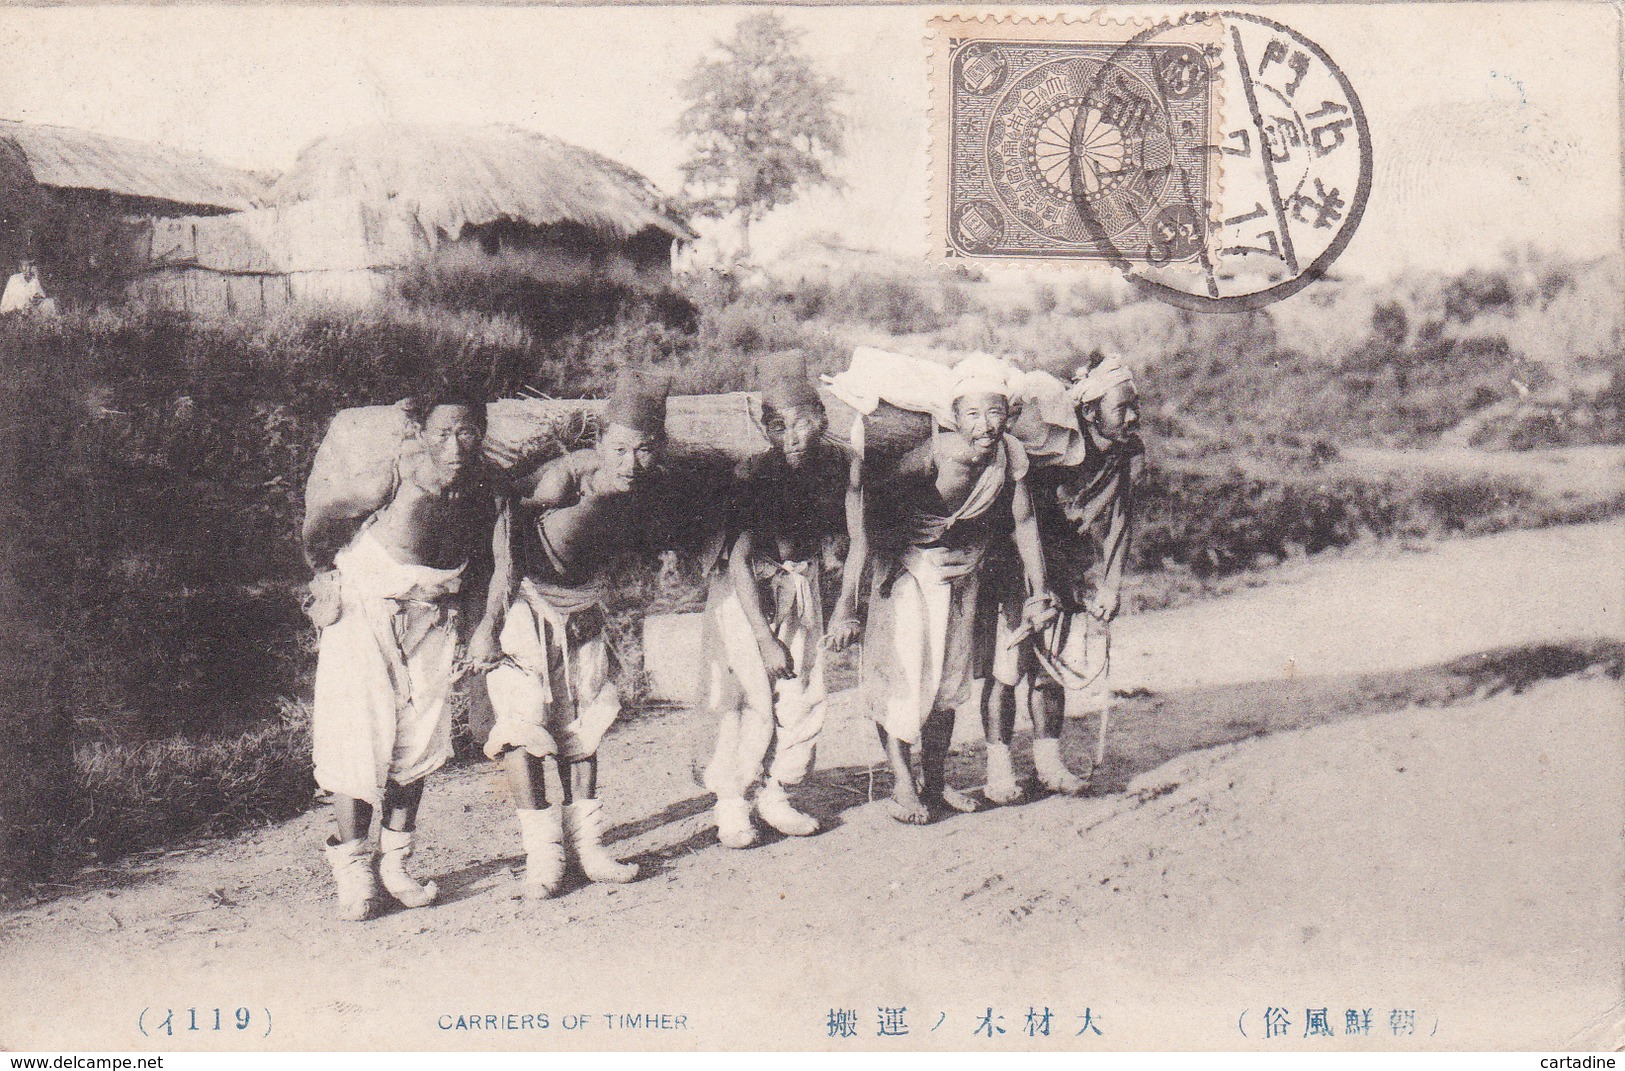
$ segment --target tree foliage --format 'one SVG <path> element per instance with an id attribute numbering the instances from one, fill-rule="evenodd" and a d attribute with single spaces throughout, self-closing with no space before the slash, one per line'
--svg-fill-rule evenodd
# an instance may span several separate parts
<path id="1" fill-rule="evenodd" d="M 843 119 L 836 106 L 843 89 L 836 80 L 818 72 L 799 48 L 802 35 L 771 11 L 749 15 L 739 23 L 731 40 L 717 42 L 716 53 L 700 62 L 681 86 L 689 105 L 680 116 L 677 132 L 691 143 L 693 153 L 682 167 L 690 208 L 697 217 L 723 219 L 737 213 L 748 243 L 749 228 L 777 207 L 793 202 L 809 187 L 840 184 L 830 169 L 843 148 Z"/>

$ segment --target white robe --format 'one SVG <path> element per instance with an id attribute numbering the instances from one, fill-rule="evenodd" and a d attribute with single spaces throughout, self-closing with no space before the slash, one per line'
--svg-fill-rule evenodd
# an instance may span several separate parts
<path id="1" fill-rule="evenodd" d="M 705 787 L 722 798 L 741 798 L 763 774 L 783 785 L 798 784 L 811 769 L 825 717 L 826 690 L 822 641 L 824 629 L 817 560 L 761 564 L 773 570 L 774 605 L 764 607 L 776 637 L 790 653 L 795 677 L 775 682 L 768 678 L 758 641 L 730 577 L 713 578 L 705 611 L 706 707 L 718 716 L 718 733 L 714 753 L 704 776 Z M 763 771 L 771 749 L 771 762 Z"/>
<path id="2" fill-rule="evenodd" d="M 617 686 L 611 675 L 608 646 L 600 628 L 586 640 L 571 642 L 570 620 L 578 614 L 603 612 L 596 589 L 553 588 L 528 578 L 521 583 L 520 594 L 509 609 L 500 640 L 504 661 L 485 676 L 496 719 L 484 748 L 486 755 L 497 760 L 510 750 L 521 749 L 539 757 L 547 753 L 545 734 L 550 736 L 560 758 L 573 761 L 594 757 L 604 734 L 617 718 L 621 708 Z"/>
<path id="3" fill-rule="evenodd" d="M 888 592 L 872 596 L 863 670 L 879 690 L 873 714 L 890 736 L 907 743 L 917 743 L 924 720 L 934 711 L 954 710 L 968 701 L 974 667 L 975 612 L 979 572 L 987 544 L 959 549 L 918 545 L 939 541 L 954 525 L 979 518 L 998 503 L 1006 486 L 1026 476 L 1026 461 L 1020 443 L 1007 435 L 964 502 L 948 516 L 921 514 L 908 518 L 912 537 Z"/>
<path id="4" fill-rule="evenodd" d="M 457 596 L 466 565 L 446 570 L 396 561 L 367 526 L 335 558 L 341 596 L 341 616 L 322 631 L 316 672 L 312 733 L 316 782 L 324 789 L 379 805 L 386 783 L 412 784 L 438 769 L 452 754 L 449 704 L 457 642 Z"/>

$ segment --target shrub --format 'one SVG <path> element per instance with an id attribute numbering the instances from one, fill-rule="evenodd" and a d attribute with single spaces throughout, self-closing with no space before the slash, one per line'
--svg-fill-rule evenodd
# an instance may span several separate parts
<path id="1" fill-rule="evenodd" d="M 1174 567 L 1204 578 L 1229 575 L 1257 565 L 1349 545 L 1362 538 L 1415 537 L 1485 534 L 1517 527 L 1533 527 L 1607 514 L 1612 505 L 1575 514 L 1548 505 L 1521 480 L 1504 476 L 1423 474 L 1368 480 L 1345 477 L 1323 482 L 1299 476 L 1263 479 L 1232 468 L 1214 471 L 1187 465 L 1171 468 L 1151 463 L 1137 492 L 1139 520 L 1131 557 L 1139 572 Z"/>

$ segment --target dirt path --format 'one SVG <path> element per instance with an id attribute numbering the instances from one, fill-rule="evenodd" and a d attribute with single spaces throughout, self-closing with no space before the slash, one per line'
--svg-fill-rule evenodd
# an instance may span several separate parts
<path id="1" fill-rule="evenodd" d="M 1624 522 L 1461 540 L 1388 560 L 1302 563 L 1282 583 L 1183 609 L 1125 619 L 1117 634 L 1117 685 L 1128 690 L 1091 797 L 1043 798 L 914 830 L 896 826 L 869 800 L 887 787 L 871 770 L 879 754 L 850 694 L 839 698 L 809 797 L 827 832 L 732 853 L 716 846 L 688 762 L 709 743 L 705 720 L 688 711 L 634 723 L 611 736 L 604 755 L 615 850 L 645 871 L 633 886 L 582 888 L 538 907 L 512 899 L 519 838 L 499 782 L 486 767 L 459 767 L 436 779 L 425 807 L 418 869 L 441 882 L 445 903 L 356 925 L 337 923 L 317 846 L 329 820 L 325 811 L 135 869 L 124 886 L 75 894 L 0 918 L 0 1044 L 13 1048 L 434 1047 L 916 1047 L 1534 1047 L 1614 1028 L 1621 994 L 1625 731 L 1621 685 Z M 143 1009 L 203 1009 L 200 1032 L 143 1038 L 136 1027 Z M 619 1027 L 606 1012 L 685 1015 L 685 1030 Z M 906 1007 L 907 1038 L 875 1037 L 878 1007 Z M 957 784 L 980 783 L 981 753 L 971 748 L 954 760 Z M 855 1039 L 829 1038 L 831 1008 L 857 1012 Z M 1286 1009 L 1288 1037 L 1260 1038 L 1267 1009 Z M 1052 1011 L 1050 1036 L 1027 1036 L 1027 1009 Z M 1310 1011 L 1325 1008 L 1333 1038 L 1304 1037 Z M 1370 1009 L 1371 1035 L 1348 1036 L 1346 1012 Z M 1411 1012 L 1415 1034 L 1394 1035 L 1392 1012 Z M 972 1033 L 990 1008 L 997 1041 Z M 252 1009 L 248 1031 L 231 1029 L 236 1008 Z M 1102 1033 L 1077 1036 L 1086 1009 Z M 213 1007 L 225 1008 L 225 1030 L 211 1031 Z"/>

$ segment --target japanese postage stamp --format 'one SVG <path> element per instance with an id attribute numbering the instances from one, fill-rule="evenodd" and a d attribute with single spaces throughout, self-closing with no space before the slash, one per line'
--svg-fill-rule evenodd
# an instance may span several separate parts
<path id="1" fill-rule="evenodd" d="M 1175 39 L 1141 42 L 1122 23 L 1011 21 L 946 18 L 935 21 L 939 47 L 934 117 L 939 130 L 936 221 L 942 228 L 942 250 L 947 256 L 1178 263 L 1198 262 L 1208 240 L 1205 205 L 1217 197 L 1208 146 L 1217 138 L 1218 104 L 1204 55 L 1213 47 L 1211 27 L 1196 22 Z"/>
<path id="2" fill-rule="evenodd" d="M 1283 24 L 1247 14 L 1197 14 L 1139 25 L 1097 20 L 944 17 L 935 20 L 932 113 L 935 149 L 932 214 L 936 254 L 948 258 L 1109 263 L 1175 305 L 1213 310 L 1248 308 L 1281 299 L 1321 275 L 1355 232 L 1371 183 L 1369 135 L 1356 91 L 1322 48 Z"/>

